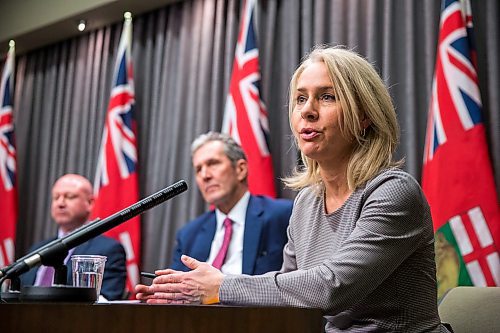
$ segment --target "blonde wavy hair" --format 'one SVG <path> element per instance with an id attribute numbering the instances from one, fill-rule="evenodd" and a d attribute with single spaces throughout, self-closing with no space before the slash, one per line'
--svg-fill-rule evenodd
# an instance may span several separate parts
<path id="1" fill-rule="evenodd" d="M 378 174 L 384 168 L 399 165 L 402 161 L 394 162 L 392 157 L 399 141 L 399 127 L 391 97 L 383 81 L 374 68 L 369 62 L 353 51 L 340 47 L 331 47 L 319 46 L 314 49 L 302 62 L 293 75 L 290 83 L 289 100 L 289 119 L 291 128 L 297 145 L 297 133 L 294 132 L 291 119 L 296 103 L 294 96 L 297 89 L 298 80 L 306 67 L 313 63 L 322 62 L 326 65 L 329 76 L 333 84 L 334 91 L 343 111 L 342 117 L 339 121 L 341 133 L 347 138 L 352 138 L 355 145 L 347 167 L 347 179 L 349 189 L 353 190 L 361 186 Z M 285 185 L 293 189 L 298 190 L 308 186 L 322 184 L 318 163 L 301 153 L 304 166 L 296 168 L 291 176 L 283 179 Z M 364 130 L 362 123 L 367 117 L 371 124 Z"/>

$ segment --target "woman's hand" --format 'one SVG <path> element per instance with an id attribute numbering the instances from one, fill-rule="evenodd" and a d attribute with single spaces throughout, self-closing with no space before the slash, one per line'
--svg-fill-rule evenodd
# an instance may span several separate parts
<path id="1" fill-rule="evenodd" d="M 151 304 L 213 304 L 219 302 L 218 292 L 223 279 L 223 274 L 217 269 L 206 263 L 197 261 L 196 259 L 183 255 L 180 260 L 193 271 L 181 272 L 169 269 L 156 271 L 155 274 L 158 275 L 153 281 L 152 286 L 147 286 L 139 284 L 135 288 L 137 299 L 145 301 Z"/>
<path id="2" fill-rule="evenodd" d="M 154 297 L 154 293 L 152 290 L 151 286 L 140 284 L 135 285 L 136 299 L 143 301 L 147 301 L 149 299 L 153 299 Z M 178 271 L 170 269 L 166 269 L 162 270 L 159 270 L 155 271 L 155 275 L 164 275 L 178 273 L 181 271 Z"/>

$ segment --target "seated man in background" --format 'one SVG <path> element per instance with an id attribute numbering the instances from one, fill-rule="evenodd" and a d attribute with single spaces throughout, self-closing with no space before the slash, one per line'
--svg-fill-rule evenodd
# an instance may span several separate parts
<path id="1" fill-rule="evenodd" d="M 263 196 L 256 196 L 249 193 L 247 184 L 248 166 L 246 157 L 242 149 L 230 136 L 214 132 L 209 132 L 198 137 L 191 145 L 192 160 L 197 184 L 205 201 L 215 208 L 191 221 L 179 230 L 171 268 L 185 271 L 189 270 L 181 262 L 180 257 L 184 254 L 209 263 L 228 274 L 259 274 L 280 269 L 283 262 L 283 248 L 287 241 L 286 231 L 291 213 L 292 201 L 283 199 L 273 199 Z"/>
<path id="2" fill-rule="evenodd" d="M 58 238 L 63 237 L 88 222 L 94 203 L 92 184 L 85 177 L 75 174 L 66 174 L 57 180 L 52 189 L 51 216 L 58 226 Z M 70 250 L 64 261 L 68 269 L 67 284 L 72 286 L 72 272 L 71 255 L 101 255 L 107 257 L 101 291 L 101 295 L 108 300 L 122 299 L 126 282 L 126 260 L 124 248 L 119 242 L 108 237 L 100 235 Z M 21 285 L 50 286 L 53 281 L 54 271 L 53 267 L 42 266 L 33 268 L 20 276 Z M 55 237 L 37 244 L 31 248 L 30 252 L 56 239 Z"/>

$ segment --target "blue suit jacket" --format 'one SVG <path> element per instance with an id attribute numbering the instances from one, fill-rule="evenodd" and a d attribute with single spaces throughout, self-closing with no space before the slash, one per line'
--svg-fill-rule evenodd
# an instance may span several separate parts
<path id="1" fill-rule="evenodd" d="M 260 275 L 266 272 L 279 270 L 283 262 L 283 248 L 287 241 L 287 229 L 292 208 L 292 201 L 284 199 L 271 199 L 267 197 L 251 195 L 247 208 L 243 243 L 242 274 Z M 209 256 L 212 242 L 216 229 L 216 219 L 214 210 L 204 214 L 189 222 L 177 232 L 177 242 L 170 268 L 185 271 L 189 270 L 180 260 L 181 255 L 185 254 L 201 261 L 206 261 Z"/>
<path id="2" fill-rule="evenodd" d="M 107 257 L 103 279 L 101 293 L 106 299 L 111 300 L 122 299 L 126 283 L 126 258 L 123 246 L 115 240 L 105 236 L 98 236 L 78 246 L 73 251 L 72 255 L 102 255 Z M 35 267 L 20 276 L 21 286 L 28 285 L 33 285 L 35 281 L 37 272 L 39 267 Z M 70 258 L 66 264 L 68 270 L 67 281 L 67 285 L 72 285 L 72 266 Z M 30 252 L 46 244 L 55 239 L 53 238 L 42 242 L 32 247 L 29 251 Z"/>

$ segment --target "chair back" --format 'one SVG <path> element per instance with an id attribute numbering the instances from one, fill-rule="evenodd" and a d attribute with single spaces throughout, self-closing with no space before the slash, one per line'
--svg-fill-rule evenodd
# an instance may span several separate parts
<path id="1" fill-rule="evenodd" d="M 438 307 L 439 314 L 442 322 L 450 323 L 455 333 L 500 333 L 500 287 L 457 287 L 450 290 L 443 298 Z"/>

